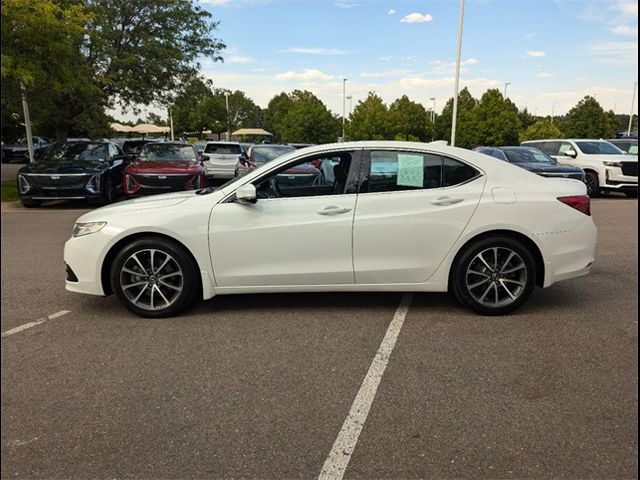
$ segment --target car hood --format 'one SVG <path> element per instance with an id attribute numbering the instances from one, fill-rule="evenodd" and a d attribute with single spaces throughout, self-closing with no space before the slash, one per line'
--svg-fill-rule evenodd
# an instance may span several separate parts
<path id="1" fill-rule="evenodd" d="M 97 161 L 79 160 L 77 161 L 61 161 L 59 162 L 43 161 L 30 164 L 20 169 L 20 173 L 57 174 L 88 173 L 89 174 L 102 172 L 108 168 L 108 162 L 104 161 Z"/>
<path id="2" fill-rule="evenodd" d="M 519 166 L 525 169 L 533 172 L 556 173 L 573 173 L 580 172 L 583 170 L 576 166 L 565 164 L 559 163 L 555 164 L 538 162 L 528 162 L 526 163 L 516 163 L 515 165 Z"/>
<path id="3" fill-rule="evenodd" d="M 173 174 L 180 174 L 197 173 L 203 170 L 202 163 L 190 161 L 160 161 L 156 162 L 152 161 L 141 161 L 139 162 L 134 162 L 127 166 L 126 173 L 130 173 L 134 174 L 138 173 Z"/>

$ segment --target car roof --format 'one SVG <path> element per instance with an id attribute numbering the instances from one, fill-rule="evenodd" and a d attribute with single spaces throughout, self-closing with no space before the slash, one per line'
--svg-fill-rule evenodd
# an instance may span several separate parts
<path id="1" fill-rule="evenodd" d="M 210 144 L 218 144 L 235 145 L 240 145 L 240 143 L 239 142 L 225 141 L 208 140 L 207 143 Z"/>

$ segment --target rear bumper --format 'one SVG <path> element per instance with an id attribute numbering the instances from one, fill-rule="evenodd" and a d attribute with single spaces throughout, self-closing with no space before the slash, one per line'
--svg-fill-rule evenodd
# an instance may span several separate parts
<path id="1" fill-rule="evenodd" d="M 229 179 L 234 178 L 235 174 L 236 163 L 230 164 L 213 164 L 209 162 L 205 162 L 206 170 L 206 176 L 221 179 Z"/>

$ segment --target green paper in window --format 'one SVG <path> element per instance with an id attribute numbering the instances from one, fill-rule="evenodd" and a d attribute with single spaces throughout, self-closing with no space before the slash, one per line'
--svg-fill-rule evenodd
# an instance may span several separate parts
<path id="1" fill-rule="evenodd" d="M 398 153 L 398 165 L 397 186 L 404 186 L 422 188 L 423 186 L 424 178 L 423 157 L 422 155 Z"/>

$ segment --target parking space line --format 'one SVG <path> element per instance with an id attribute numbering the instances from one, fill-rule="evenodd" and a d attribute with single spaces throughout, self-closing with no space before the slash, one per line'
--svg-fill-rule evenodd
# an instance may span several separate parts
<path id="1" fill-rule="evenodd" d="M 319 480 L 341 480 L 343 477 L 352 455 L 374 399 L 381 380 L 386 368 L 407 314 L 413 295 L 405 292 L 391 322 L 358 392 L 347 416 L 318 477 Z"/>
<path id="2" fill-rule="evenodd" d="M 67 314 L 71 311 L 64 310 L 57 312 L 32 322 L 27 323 L 1 333 L 2 338 L 10 336 L 25 330 L 36 326 L 46 322 L 46 321 L 55 319 Z"/>

